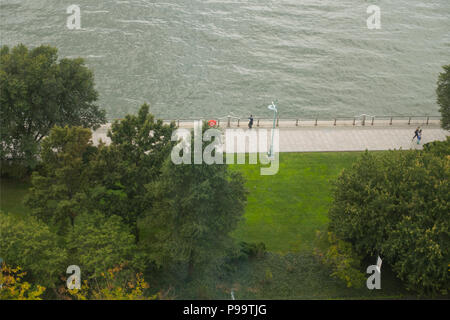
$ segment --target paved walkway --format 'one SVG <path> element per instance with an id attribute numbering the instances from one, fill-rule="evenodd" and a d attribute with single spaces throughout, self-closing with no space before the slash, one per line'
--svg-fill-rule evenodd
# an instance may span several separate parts
<path id="1" fill-rule="evenodd" d="M 375 128 L 363 127 L 350 128 L 342 127 L 336 127 L 332 128 L 312 128 L 284 129 L 280 129 L 280 152 L 301 152 L 354 151 L 374 150 L 405 149 L 422 149 L 422 144 L 437 140 L 445 140 L 450 133 L 439 128 L 426 128 L 422 129 L 422 137 L 421 144 L 417 146 L 417 140 L 411 141 L 415 128 L 411 128 L 373 127 Z"/>
<path id="2" fill-rule="evenodd" d="M 450 134 L 450 132 L 443 130 L 436 125 L 424 126 L 422 128 L 423 132 L 421 144 L 417 145 L 416 140 L 411 141 L 416 127 L 412 125 L 401 126 L 340 126 L 318 127 L 312 126 L 300 127 L 280 128 L 280 152 L 326 152 L 349 151 L 379 150 L 400 149 L 422 149 L 422 145 L 425 143 L 438 140 L 445 140 Z M 94 143 L 97 143 L 100 138 L 108 144 L 109 140 L 106 136 L 107 127 L 102 127 L 94 133 Z M 257 128 L 252 129 L 257 131 Z"/>

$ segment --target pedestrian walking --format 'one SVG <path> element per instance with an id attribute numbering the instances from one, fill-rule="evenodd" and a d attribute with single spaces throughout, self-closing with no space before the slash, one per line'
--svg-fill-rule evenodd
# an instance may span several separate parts
<path id="1" fill-rule="evenodd" d="M 413 136 L 412 141 L 417 137 L 418 138 L 420 127 L 421 126 L 417 127 L 414 133 L 414 138 Z"/>
<path id="2" fill-rule="evenodd" d="M 422 136 L 422 130 L 420 129 L 417 135 L 417 144 L 421 144 L 420 143 Z"/>
<path id="3" fill-rule="evenodd" d="M 250 114 L 249 121 L 248 125 L 249 129 L 252 129 L 253 123 L 253 116 L 251 115 Z"/>

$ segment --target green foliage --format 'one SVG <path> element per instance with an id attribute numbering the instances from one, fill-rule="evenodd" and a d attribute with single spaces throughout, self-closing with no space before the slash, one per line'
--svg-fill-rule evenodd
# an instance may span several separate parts
<path id="1" fill-rule="evenodd" d="M 333 271 L 331 276 L 345 281 L 347 287 L 362 288 L 365 281 L 365 274 L 361 272 L 361 258 L 354 251 L 351 244 L 337 238 L 336 235 L 331 232 L 317 232 L 318 244 L 314 251 L 316 256 L 326 265 L 332 268 Z"/>
<path id="2" fill-rule="evenodd" d="M 441 122 L 442 128 L 447 129 L 445 130 L 450 130 L 450 65 L 445 65 L 447 66 L 443 66 L 444 72 L 440 73 L 438 79 L 436 92 L 437 96 L 437 102 L 440 107 L 440 111 L 442 116 L 442 120 Z"/>
<path id="3" fill-rule="evenodd" d="M 446 140 L 444 141 L 435 141 L 425 144 L 424 144 L 423 148 L 427 153 L 432 154 L 436 156 L 441 157 L 449 156 L 450 154 L 450 136 L 447 136 Z"/>
<path id="4" fill-rule="evenodd" d="M 175 124 L 165 125 L 160 120 L 156 121 L 149 111 L 148 105 L 144 104 L 140 109 L 137 116 L 129 115 L 123 120 L 115 122 L 108 134 L 112 141 L 108 147 L 104 143 L 95 148 L 90 141 L 92 136 L 90 129 L 79 127 L 54 127 L 43 141 L 41 154 L 42 164 L 40 170 L 32 175 L 32 188 L 26 202 L 34 214 L 47 223 L 57 228 L 60 234 L 67 232 L 68 228 L 73 225 L 76 215 L 85 212 L 101 212 L 106 216 L 119 215 L 130 226 L 136 238 L 138 237 L 137 220 L 147 206 L 144 186 L 159 176 L 163 160 L 167 158 L 172 146 L 171 135 Z"/>
<path id="5" fill-rule="evenodd" d="M 268 284 L 272 282 L 273 278 L 273 276 L 272 271 L 268 268 L 267 268 L 265 273 L 264 284 Z"/>
<path id="6" fill-rule="evenodd" d="M 57 127 L 52 128 L 49 136 L 43 141 L 41 154 L 42 162 L 42 169 L 38 172 L 34 172 L 32 176 L 32 187 L 25 203 L 32 209 L 32 214 L 53 227 L 55 227 L 59 234 L 66 233 L 71 226 L 73 226 L 75 217 L 79 214 L 86 211 L 83 204 L 87 197 L 86 193 L 90 185 L 87 167 L 89 155 L 95 151 L 90 142 L 91 136 L 91 130 L 78 127 L 66 127 L 63 128 Z"/>
<path id="7" fill-rule="evenodd" d="M 408 288 L 424 294 L 448 292 L 449 279 L 448 264 L 450 260 L 450 187 L 449 183 L 450 167 L 449 157 L 440 155 L 443 147 L 449 149 L 449 139 L 443 145 L 439 144 L 427 151 L 396 151 L 375 155 L 367 152 L 348 170 L 344 170 L 336 183 L 334 202 L 329 214 L 330 220 L 329 228 L 338 238 L 351 243 L 359 254 L 374 256 L 380 254 L 392 267 Z"/>
<path id="8" fill-rule="evenodd" d="M 240 243 L 241 251 L 246 257 L 251 258 L 263 258 L 266 252 L 266 247 L 264 243 L 262 242 L 256 243 L 252 243 L 242 242 Z"/>
<path id="9" fill-rule="evenodd" d="M 240 242 L 238 246 L 231 246 L 226 249 L 226 254 L 222 257 L 221 256 L 222 262 L 217 269 L 217 273 L 223 276 L 237 271 L 237 264 L 243 261 L 250 260 L 259 260 L 264 258 L 266 254 L 266 247 L 263 242 L 255 243 Z"/>
<path id="10" fill-rule="evenodd" d="M 30 181 L 18 181 L 17 179 L 5 178 L 0 178 L 0 210 L 17 216 L 21 216 L 28 215 L 31 211 L 24 205 L 23 201 L 27 194 L 30 186 Z"/>
<path id="11" fill-rule="evenodd" d="M 70 255 L 70 264 L 74 264 L 80 266 L 84 276 L 91 278 L 100 277 L 101 273 L 117 265 L 133 262 L 137 263 L 136 259 L 138 255 L 134 237 L 130 232 L 128 226 L 123 224 L 119 216 L 113 216 L 106 218 L 100 214 L 82 214 L 76 218 L 74 227 L 67 237 L 67 245 Z"/>
<path id="12" fill-rule="evenodd" d="M 226 165 L 188 164 L 174 165 L 169 156 L 162 168 L 162 172 L 159 178 L 146 186 L 150 207 L 143 221 L 148 234 L 145 240 L 152 256 L 159 265 L 163 265 L 173 262 L 182 262 L 188 264 L 188 274 L 192 275 L 194 267 L 199 266 L 207 262 L 212 255 L 219 255 L 224 253 L 227 246 L 232 244 L 229 234 L 235 229 L 244 212 L 246 193 L 242 176 L 237 173 L 230 173 Z"/>
<path id="13" fill-rule="evenodd" d="M 37 163 L 37 156 L 41 139 L 47 135 L 52 127 L 69 125 L 73 126 L 96 127 L 105 122 L 105 112 L 101 110 L 94 104 L 97 99 L 98 94 L 94 88 L 93 74 L 84 64 L 83 59 L 62 59 L 58 61 L 57 49 L 49 46 L 40 46 L 30 50 L 22 44 L 10 49 L 4 45 L 0 51 L 0 103 L 1 107 L 0 116 L 0 156 L 1 160 L 12 159 L 27 167 L 34 167 Z"/>
<path id="14" fill-rule="evenodd" d="M 115 122 L 108 133 L 112 143 L 108 146 L 101 145 L 97 153 L 90 162 L 90 183 L 93 187 L 90 193 L 90 209 L 98 210 L 107 215 L 116 214 L 121 216 L 131 228 L 138 241 L 139 233 L 137 227 L 137 221 L 139 217 L 146 209 L 148 205 L 145 199 L 145 185 L 156 179 L 160 174 L 162 164 L 169 154 L 172 148 L 171 136 L 175 124 L 166 125 L 160 120 L 155 120 L 154 116 L 149 112 L 149 106 L 144 103 L 136 115 L 128 115 L 122 120 Z"/>
<path id="15" fill-rule="evenodd" d="M 58 276 L 64 273 L 66 267 L 67 255 L 66 250 L 61 249 L 58 237 L 44 224 L 31 217 L 24 219 L 19 219 L 7 214 L 0 213 L 0 255 L 8 265 L 20 265 L 26 270 L 30 272 L 29 276 L 37 283 L 43 284 L 48 287 L 55 287 L 58 280 Z"/>

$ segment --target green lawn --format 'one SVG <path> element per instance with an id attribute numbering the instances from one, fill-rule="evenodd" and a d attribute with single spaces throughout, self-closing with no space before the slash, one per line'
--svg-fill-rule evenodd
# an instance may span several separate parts
<path id="1" fill-rule="evenodd" d="M 311 249 L 316 230 L 323 230 L 328 223 L 327 212 L 332 200 L 332 187 L 329 181 L 336 178 L 343 169 L 348 167 L 360 156 L 360 152 L 343 152 L 341 153 L 280 153 L 280 167 L 278 173 L 272 176 L 261 176 L 259 165 L 230 165 L 231 169 L 241 171 L 247 180 L 246 188 L 250 191 L 244 220 L 233 234 L 236 239 L 249 242 L 265 242 L 268 251 L 282 253 L 303 251 Z"/>

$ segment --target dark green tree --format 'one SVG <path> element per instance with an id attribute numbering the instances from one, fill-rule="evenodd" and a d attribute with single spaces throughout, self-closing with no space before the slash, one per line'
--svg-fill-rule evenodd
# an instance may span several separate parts
<path id="1" fill-rule="evenodd" d="M 89 171 L 89 159 L 96 151 L 91 142 L 91 130 L 80 127 L 67 127 L 54 127 L 51 131 L 49 136 L 43 140 L 41 153 L 42 165 L 39 171 L 33 172 L 32 177 L 32 186 L 25 202 L 32 210 L 32 214 L 49 225 L 56 228 L 59 234 L 65 234 L 72 225 L 73 228 L 75 216 L 87 210 L 85 204 L 90 186 Z"/>
<path id="2" fill-rule="evenodd" d="M 0 51 L 0 153 L 1 160 L 12 159 L 28 167 L 33 167 L 37 162 L 37 155 L 39 151 L 39 142 L 48 135 L 52 126 L 79 126 L 96 128 L 105 121 L 105 112 L 95 105 L 98 95 L 94 87 L 93 73 L 84 64 L 83 58 L 69 59 L 65 58 L 58 61 L 57 49 L 49 46 L 40 46 L 30 50 L 22 44 L 10 49 L 4 45 Z"/>
<path id="3" fill-rule="evenodd" d="M 221 255 L 232 243 L 230 234 L 236 227 L 243 215 L 246 201 L 246 191 L 244 187 L 244 180 L 241 174 L 229 171 L 226 164 L 174 164 L 170 157 L 165 161 L 161 174 L 158 179 L 146 186 L 147 191 L 149 208 L 143 223 L 146 235 L 144 240 L 147 245 L 151 256 L 158 265 L 168 266 L 172 263 L 182 263 L 187 266 L 188 277 L 192 277 L 194 269 L 203 265 L 213 257 Z"/>
<path id="4" fill-rule="evenodd" d="M 34 214 L 47 223 L 57 227 L 60 234 L 66 232 L 69 226 L 73 226 L 76 215 L 86 212 L 100 212 L 107 216 L 115 215 L 122 216 L 123 222 L 130 226 L 135 238 L 139 237 L 137 219 L 145 210 L 145 185 L 156 179 L 160 174 L 162 164 L 172 149 L 171 135 L 175 124 L 165 125 L 160 119 L 156 121 L 149 111 L 149 106 L 144 103 L 137 116 L 129 115 L 124 119 L 114 123 L 108 135 L 111 140 L 110 145 L 101 144 L 95 148 L 90 141 L 92 136 L 90 129 L 78 127 L 53 128 L 47 138 L 43 140 L 41 153 L 42 167 L 32 175 L 32 187 L 26 202 Z"/>
<path id="5" fill-rule="evenodd" d="M 443 66 L 444 72 L 440 73 L 437 84 L 437 91 L 436 89 L 437 97 L 437 102 L 440 107 L 440 111 L 442 116 L 441 127 L 447 130 L 450 130 L 450 65 L 445 65 L 447 66 Z"/>
<path id="6" fill-rule="evenodd" d="M 109 146 L 103 145 L 99 146 L 98 152 L 90 163 L 90 182 L 93 187 L 90 192 L 90 209 L 98 210 L 107 215 L 117 214 L 123 218 L 125 223 L 129 225 L 132 229 L 137 241 L 139 240 L 139 235 L 137 221 L 141 214 L 146 210 L 145 195 L 146 191 L 144 186 L 160 176 L 162 163 L 169 155 L 173 145 L 171 141 L 172 132 L 175 127 L 174 123 L 168 125 L 159 120 L 155 120 L 154 116 L 149 113 L 149 106 L 144 103 L 136 115 L 127 115 L 124 119 L 114 122 L 108 135 L 112 142 Z"/>
<path id="7" fill-rule="evenodd" d="M 330 222 L 329 229 L 339 238 L 352 244 L 356 251 L 364 256 L 372 256 L 381 255 L 407 287 L 422 294 L 448 293 L 450 280 L 448 269 L 450 258 L 450 186 L 449 182 L 450 170 L 450 140 L 435 143 L 424 151 L 392 151 L 381 154 L 366 153 L 349 170 L 344 170 L 337 181 L 333 204 L 329 212 Z"/>

